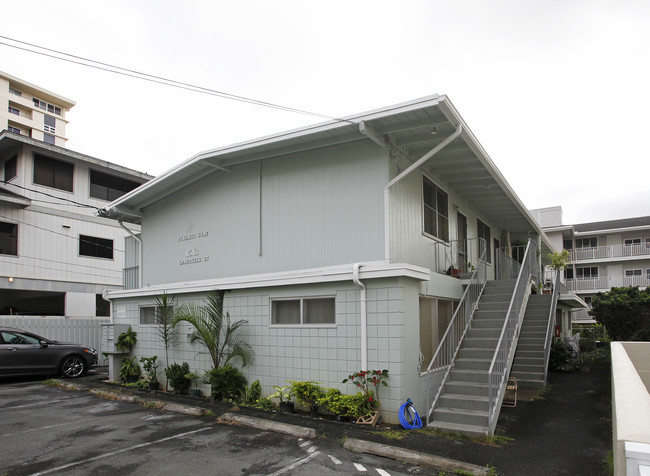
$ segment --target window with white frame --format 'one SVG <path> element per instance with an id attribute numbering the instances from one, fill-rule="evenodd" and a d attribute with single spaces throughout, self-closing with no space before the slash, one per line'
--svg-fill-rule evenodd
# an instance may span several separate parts
<path id="1" fill-rule="evenodd" d="M 629 270 L 625 270 L 625 276 L 628 277 L 635 277 L 642 276 L 642 269 L 627 269 Z"/>
<path id="2" fill-rule="evenodd" d="M 427 234 L 445 241 L 449 241 L 448 210 L 448 194 L 426 177 L 423 177 L 423 231 Z"/>
<path id="3" fill-rule="evenodd" d="M 633 239 L 625 239 L 624 242 L 625 246 L 629 246 L 640 245 L 641 243 L 641 239 L 639 238 L 635 238 Z"/>
<path id="4" fill-rule="evenodd" d="M 140 314 L 140 325 L 157 325 L 161 323 L 161 318 L 163 311 L 161 307 L 157 306 L 144 306 L 139 308 Z M 169 306 L 168 311 L 169 315 L 173 315 L 173 306 Z"/>
<path id="5" fill-rule="evenodd" d="M 57 115 L 61 115 L 61 108 L 59 107 L 38 99 L 37 98 L 33 98 L 34 107 L 39 108 L 43 110 L 46 110 Z"/>
<path id="6" fill-rule="evenodd" d="M 336 321 L 335 318 L 335 297 L 314 297 L 312 298 L 282 299 L 276 299 L 271 301 L 271 325 L 288 326 L 300 325 L 313 326 L 334 325 Z"/>
<path id="7" fill-rule="evenodd" d="M 649 280 L 650 280 L 650 268 L 647 268 L 646 271 L 646 279 Z"/>
<path id="8" fill-rule="evenodd" d="M 84 235 L 79 235 L 79 255 L 84 256 L 113 259 L 113 241 L 114 240 Z"/>
<path id="9" fill-rule="evenodd" d="M 20 110 L 11 106 L 8 106 L 8 112 L 15 115 L 20 116 Z"/>
<path id="10" fill-rule="evenodd" d="M 592 267 L 577 267 L 575 270 L 575 279 L 590 279 L 598 277 L 598 266 Z M 573 269 L 568 267 L 565 271 L 565 275 L 567 279 L 573 279 L 574 277 Z"/>
<path id="11" fill-rule="evenodd" d="M 9 93 L 13 94 L 20 97 L 22 96 L 22 92 L 18 90 L 11 87 L 9 87 Z"/>
<path id="12" fill-rule="evenodd" d="M 34 156 L 34 175 L 33 179 L 34 183 L 54 188 L 71 192 L 73 191 L 73 176 L 74 168 L 73 164 L 35 153 Z M 53 140 L 55 138 L 51 136 Z"/>

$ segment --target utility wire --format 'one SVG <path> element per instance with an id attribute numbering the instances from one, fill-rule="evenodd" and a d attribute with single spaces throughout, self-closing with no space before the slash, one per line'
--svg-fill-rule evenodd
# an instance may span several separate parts
<path id="1" fill-rule="evenodd" d="M 56 54 L 51 54 L 0 41 L 1 45 L 60 60 L 88 67 L 147 81 L 200 93 L 211 95 L 264 107 L 277 109 L 300 114 L 320 117 L 339 122 L 345 122 L 357 125 L 354 121 L 330 116 L 305 110 L 233 94 L 166 78 L 137 71 L 67 53 L 0 35 L 0 38 Z M 63 55 L 64 57 L 55 55 Z"/>
<path id="2" fill-rule="evenodd" d="M 90 208 L 96 210 L 98 213 L 101 209 L 95 206 L 86 204 L 69 199 L 61 197 L 56 196 L 39 190 L 26 187 L 16 184 L 12 182 L 3 181 L 4 186 L 9 185 L 28 191 L 41 194 L 52 198 L 74 204 L 79 207 Z"/>

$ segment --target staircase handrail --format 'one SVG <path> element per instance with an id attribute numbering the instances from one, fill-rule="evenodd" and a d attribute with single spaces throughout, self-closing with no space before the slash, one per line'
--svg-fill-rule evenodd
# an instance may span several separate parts
<path id="1" fill-rule="evenodd" d="M 500 403 L 500 395 L 507 381 L 508 368 L 514 341 L 520 329 L 521 321 L 527 298 L 530 292 L 530 281 L 535 272 L 537 246 L 533 240 L 529 239 L 523 261 L 520 269 L 504 323 L 488 372 L 488 383 L 489 387 L 488 400 L 488 432 L 491 432 L 497 407 Z"/>
<path id="2" fill-rule="evenodd" d="M 472 275 L 460 301 L 442 338 L 426 370 L 427 375 L 434 370 L 446 368 L 445 374 L 436 388 L 427 385 L 427 402 L 431 402 L 427 414 L 427 423 L 431 422 L 430 418 L 459 349 L 471 321 L 471 317 L 476 309 L 478 302 L 487 282 L 487 269 L 486 256 L 487 246 L 479 246 L 482 251 L 477 266 Z M 435 397 L 431 400 L 431 392 L 435 392 Z M 483 238 L 479 239 L 484 242 Z"/>
<path id="3" fill-rule="evenodd" d="M 544 350 L 544 382 L 546 382 L 548 370 L 548 364 L 550 356 L 551 343 L 553 338 L 553 334 L 555 321 L 555 317 L 557 306 L 557 302 L 559 298 L 560 280 L 560 271 L 556 269 L 553 285 L 551 307 L 549 313 Z"/>

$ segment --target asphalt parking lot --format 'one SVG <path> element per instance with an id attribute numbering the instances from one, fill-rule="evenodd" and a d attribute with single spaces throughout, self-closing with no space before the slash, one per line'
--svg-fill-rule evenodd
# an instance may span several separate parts
<path id="1" fill-rule="evenodd" d="M 369 455 L 350 453 L 342 449 L 339 441 L 308 440 L 245 427 L 218 424 L 214 415 L 194 416 L 151 408 L 134 403 L 103 399 L 84 391 L 72 391 L 43 385 L 41 380 L 0 381 L 0 445 L 2 449 L 0 461 L 0 475 L 37 475 L 54 474 L 77 475 L 153 474 L 160 475 L 199 474 L 237 475 L 322 474 L 375 474 L 390 476 L 413 474 L 435 474 L 420 468 L 406 467 L 398 462 Z"/>

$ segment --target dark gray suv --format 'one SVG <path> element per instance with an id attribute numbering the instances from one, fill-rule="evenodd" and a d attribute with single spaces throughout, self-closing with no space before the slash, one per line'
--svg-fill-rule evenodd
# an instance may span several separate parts
<path id="1" fill-rule="evenodd" d="M 57 342 L 29 332 L 14 328 L 0 327 L 0 377 L 40 374 L 57 375 L 72 378 L 81 376 L 91 367 L 97 364 L 97 351 L 90 347 L 76 344 Z"/>

